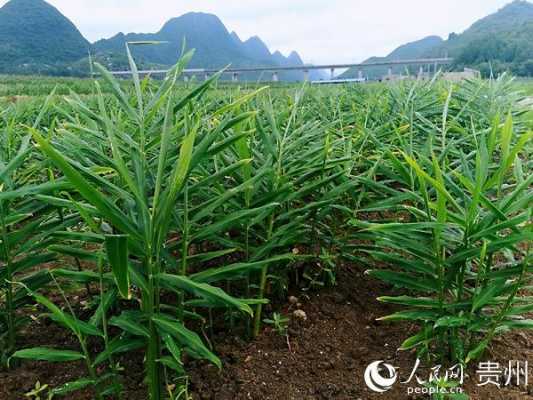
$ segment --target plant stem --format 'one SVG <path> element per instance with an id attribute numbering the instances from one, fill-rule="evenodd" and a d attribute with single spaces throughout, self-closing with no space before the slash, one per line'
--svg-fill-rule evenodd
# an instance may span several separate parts
<path id="1" fill-rule="evenodd" d="M 4 207 L 2 203 L 0 203 L 0 216 L 2 228 L 2 241 L 3 245 L 2 248 L 4 257 L 4 261 L 6 264 L 6 276 L 5 280 L 6 288 L 6 300 L 5 304 L 7 319 L 8 334 L 7 349 L 6 348 L 8 354 L 14 350 L 16 342 L 15 321 L 15 312 L 13 302 L 13 273 L 7 234 L 7 228 L 5 222 Z"/>
<path id="2" fill-rule="evenodd" d="M 103 270 L 103 261 L 101 256 L 98 260 L 99 283 L 100 297 L 100 301 L 102 301 L 104 297 Z M 109 339 L 107 319 L 105 310 L 102 314 L 102 328 L 104 335 L 104 340 L 105 350 L 109 349 Z M 114 362 L 113 356 L 109 352 L 108 360 L 110 364 L 111 369 L 113 373 L 113 377 L 114 385 L 118 388 L 120 388 L 120 385 L 118 381 L 118 371 Z M 120 389 L 117 396 L 119 400 L 122 398 L 122 392 Z"/>
<path id="3" fill-rule="evenodd" d="M 148 324 L 149 336 L 146 354 L 146 366 L 148 383 L 149 395 L 150 400 L 161 400 L 161 382 L 160 369 L 158 365 L 158 361 L 160 354 L 159 336 L 153 319 L 155 312 L 156 302 L 155 297 L 159 295 L 155 293 L 154 277 L 154 273 L 156 273 L 151 257 L 149 257 L 145 264 L 148 275 L 148 292 L 145 299 L 144 306 L 144 311 L 148 317 Z"/>
<path id="4" fill-rule="evenodd" d="M 267 282 L 268 264 L 262 266 L 261 271 L 259 287 L 259 293 L 258 297 L 260 300 L 263 299 Z M 253 337 L 257 337 L 259 333 L 261 325 L 262 315 L 262 304 L 258 304 L 256 310 L 254 317 Z M 267 242 L 269 241 L 272 235 L 273 228 L 274 222 L 274 215 L 271 215 L 269 225 L 268 233 L 267 238 Z"/>
<path id="5" fill-rule="evenodd" d="M 96 397 L 98 400 L 102 400 L 103 398 L 100 391 L 99 386 L 97 383 L 98 377 L 94 368 L 92 364 L 89 352 L 86 345 L 85 340 L 82 336 L 77 336 L 83 353 L 85 357 L 86 366 L 90 377 L 95 383 L 94 387 L 96 393 Z"/>
<path id="6" fill-rule="evenodd" d="M 188 192 L 188 185 L 189 184 L 185 183 L 184 190 L 184 212 L 183 219 L 182 242 L 182 253 L 181 262 L 178 274 L 183 276 L 187 276 L 187 261 L 189 246 L 189 229 Z M 184 291 L 180 291 L 178 295 L 178 320 L 183 322 L 184 316 L 184 302 L 185 300 Z"/>

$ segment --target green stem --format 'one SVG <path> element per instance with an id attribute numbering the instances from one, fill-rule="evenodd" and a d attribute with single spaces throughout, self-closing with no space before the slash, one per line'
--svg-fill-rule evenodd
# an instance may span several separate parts
<path id="1" fill-rule="evenodd" d="M 495 319 L 491 328 L 485 339 L 486 342 L 490 342 L 495 336 L 496 330 L 507 314 L 509 310 L 512 306 L 515 298 L 523 284 L 526 276 L 527 271 L 530 260 L 529 248 L 527 253 L 523 260 L 522 267 L 520 274 L 511 294 L 509 296 L 506 302 Z"/>
<path id="2" fill-rule="evenodd" d="M 89 376 L 95 383 L 94 388 L 95 386 L 96 398 L 99 400 L 103 400 L 99 387 L 98 383 L 98 376 L 93 366 L 89 351 L 88 351 L 86 343 L 85 338 L 78 328 L 74 332 L 77 338 L 84 356 L 85 361 Z M 66 305 L 72 318 L 76 318 L 76 314 L 75 314 L 71 304 L 66 296 L 64 291 L 57 281 L 54 276 L 50 273 L 51 277 Z"/>
<path id="3" fill-rule="evenodd" d="M 7 228 L 5 224 L 4 205 L 0 203 L 0 216 L 2 227 L 2 241 L 3 245 L 2 247 L 4 259 L 6 266 L 6 276 L 5 280 L 6 288 L 6 300 L 5 304 L 7 319 L 8 334 L 7 349 L 6 348 L 8 354 L 14 350 L 16 342 L 15 311 L 13 301 L 13 273 L 9 247 L 7 233 Z"/>
<path id="4" fill-rule="evenodd" d="M 83 353 L 85 357 L 86 366 L 89 374 L 90 378 L 95 382 L 94 389 L 96 393 L 96 397 L 98 400 L 102 400 L 103 397 L 100 391 L 99 385 L 97 384 L 98 380 L 98 377 L 94 368 L 91 361 L 90 355 L 87 348 L 84 337 L 78 336 L 78 339 Z"/>
<path id="5" fill-rule="evenodd" d="M 160 353 L 159 336 L 153 318 L 156 312 L 156 297 L 158 294 L 155 289 L 154 274 L 157 272 L 151 259 L 146 260 L 146 267 L 148 274 L 148 292 L 145 297 L 144 310 L 148 317 L 148 324 L 149 336 L 146 354 L 146 366 L 148 383 L 149 395 L 149 400 L 161 400 L 161 380 L 160 371 L 157 360 L 160 358 Z"/>
<path id="6" fill-rule="evenodd" d="M 253 337 L 257 337 L 259 333 L 261 325 L 262 311 L 262 304 L 258 304 L 256 310 L 254 318 L 254 322 Z M 258 298 L 261 299 L 265 296 L 264 295 L 267 279 L 268 266 L 264 265 L 261 270 L 260 285 L 259 293 Z"/>
<path id="7" fill-rule="evenodd" d="M 188 185 L 189 184 L 185 183 L 184 190 L 184 209 L 182 239 L 182 253 L 181 262 L 178 274 L 186 277 L 187 273 L 187 261 L 189 246 L 189 229 L 188 190 Z M 178 320 L 183 321 L 184 317 L 184 303 L 185 299 L 184 292 L 180 291 L 178 295 Z"/>
<path id="8" fill-rule="evenodd" d="M 104 275 L 103 268 L 103 262 L 102 257 L 99 257 L 98 262 L 99 279 L 100 301 L 103 301 L 104 296 L 104 292 L 103 275 Z M 104 335 L 104 340 L 105 350 L 109 349 L 109 339 L 107 317 L 105 310 L 102 314 L 102 328 Z M 110 351 L 108 358 L 109 363 L 113 374 L 113 381 L 116 388 L 120 388 L 120 385 L 118 381 L 118 377 L 119 373 L 114 362 L 113 356 Z M 118 394 L 117 396 L 119 400 L 122 398 L 122 391 L 118 389 Z"/>
<path id="9" fill-rule="evenodd" d="M 246 262 L 249 262 L 249 251 L 250 231 L 250 227 L 248 223 L 247 224 L 246 228 L 245 245 L 245 258 Z M 251 273 L 247 272 L 245 278 L 245 292 L 246 298 L 250 298 L 250 274 Z M 246 335 L 249 339 L 251 332 L 251 318 L 246 318 Z M 246 207 L 249 208 L 249 206 Z"/>
<path id="10" fill-rule="evenodd" d="M 263 266 L 262 265 L 260 278 L 258 299 L 263 299 L 267 282 L 268 264 L 267 264 Z M 257 337 L 259 333 L 261 327 L 262 313 L 262 304 L 258 304 L 256 310 L 254 317 L 253 337 Z M 273 228 L 274 222 L 274 214 L 270 218 L 267 238 L 267 242 L 269 241 L 272 235 Z"/>

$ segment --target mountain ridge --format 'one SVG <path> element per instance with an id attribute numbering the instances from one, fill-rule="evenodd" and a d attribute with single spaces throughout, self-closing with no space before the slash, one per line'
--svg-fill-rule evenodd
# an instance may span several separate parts
<path id="1" fill-rule="evenodd" d="M 422 58 L 426 55 L 428 51 L 443 43 L 445 41 L 440 37 L 435 35 L 431 35 L 416 41 L 412 41 L 398 47 L 386 56 L 382 57 L 372 57 L 362 62 L 362 64 L 366 64 L 376 62 L 394 61 L 412 59 Z M 368 67 L 364 69 L 365 75 L 370 79 L 379 79 L 385 75 L 388 71 L 388 67 Z M 358 77 L 359 69 L 357 68 L 351 68 L 345 72 L 339 77 L 344 78 L 353 78 Z M 392 68 L 393 73 L 398 74 L 404 72 L 405 67 L 398 66 Z"/>
<path id="2" fill-rule="evenodd" d="M 173 65 L 179 57 L 185 38 L 186 48 L 195 48 L 196 52 L 190 64 L 191 68 L 251 67 L 255 66 L 274 67 L 306 65 L 299 54 L 293 50 L 287 57 L 278 50 L 272 51 L 259 36 L 253 36 L 243 41 L 236 32 L 230 32 L 217 15 L 201 12 L 191 12 L 167 20 L 156 33 L 119 33 L 92 43 L 86 40 L 76 26 L 56 8 L 43 0 L 11 0 L 0 8 L 0 73 L 16 73 L 81 74 L 88 72 L 88 51 L 97 60 L 111 69 L 129 68 L 124 45 L 130 41 L 157 41 L 165 43 L 149 46 L 132 46 L 132 51 L 140 66 L 145 68 L 166 67 Z M 519 75 L 533 75 L 533 4 L 526 0 L 515 0 L 497 11 L 475 22 L 462 33 L 451 33 L 446 41 L 434 35 L 402 45 L 384 57 L 372 57 L 364 62 L 402 59 L 451 56 L 455 59 L 454 69 L 461 69 L 467 66 L 480 69 L 485 76 L 507 70 Z M 302 79 L 304 75 L 298 71 L 280 74 L 281 79 L 293 80 Z M 370 76 L 378 78 L 387 72 L 382 68 L 372 68 Z M 348 70 L 341 77 L 355 77 L 358 71 Z M 312 72 L 311 79 L 321 79 L 323 75 Z M 395 73 L 404 72 L 404 67 L 393 68 Z"/>
<path id="3" fill-rule="evenodd" d="M 228 65 L 235 67 L 270 66 L 297 66 L 305 65 L 296 51 L 285 57 L 278 51 L 273 53 L 259 36 L 253 36 L 243 41 L 236 32 L 229 32 L 221 20 L 216 15 L 200 12 L 191 12 L 167 21 L 159 31 L 154 33 L 122 33 L 107 39 L 102 39 L 94 43 L 93 47 L 97 58 L 108 60 L 107 65 L 112 68 L 118 66 L 108 61 L 110 57 L 121 52 L 127 42 L 140 41 L 166 41 L 167 43 L 151 46 L 136 47 L 131 50 L 134 55 L 141 63 L 155 64 L 168 67 L 177 61 L 184 39 L 187 47 L 195 49 L 195 55 L 190 64 L 190 68 L 222 68 Z M 283 80 L 296 80 L 301 78 L 290 72 L 279 75 Z M 125 64 L 126 60 L 122 58 L 121 63 Z"/>
<path id="4" fill-rule="evenodd" d="M 385 57 L 373 57 L 363 62 L 420 58 L 441 57 L 448 56 L 454 58 L 453 70 L 461 70 L 466 67 L 479 69 L 483 76 L 487 76 L 509 70 L 517 75 L 533 76 L 533 20 L 533 3 L 526 0 L 514 0 L 495 12 L 474 22 L 471 26 L 461 33 L 451 33 L 446 41 L 434 36 L 429 36 L 420 40 L 408 43 L 399 47 Z M 387 72 L 386 68 L 373 67 L 365 70 L 371 78 L 376 79 L 381 78 Z M 340 76 L 344 78 L 351 78 L 356 76 L 357 70 L 351 69 Z M 394 67 L 393 73 L 405 73 L 405 67 Z M 416 74 L 416 68 L 407 68 L 408 72 Z"/>
<path id="5" fill-rule="evenodd" d="M 455 59 L 455 69 L 461 69 L 467 66 L 479 69 L 484 76 L 509 70 L 518 75 L 533 75 L 533 3 L 525 0 L 515 0 L 501 8 L 497 11 L 473 23 L 470 27 L 460 34 L 452 33 L 444 44 L 427 53 L 428 56 L 436 56 L 440 54 L 448 54 Z"/>
<path id="6" fill-rule="evenodd" d="M 286 57 L 277 51 L 275 56 L 259 36 L 253 36 L 242 42 L 235 32 L 230 33 L 217 15 L 201 12 L 190 12 L 167 20 L 156 33 L 128 33 L 120 32 L 108 38 L 104 38 L 91 43 L 86 40 L 74 24 L 56 8 L 44 0 L 10 0 L 0 8 L 0 73 L 44 73 L 64 75 L 88 72 L 88 52 L 92 52 L 92 57 L 112 69 L 129 68 L 125 50 L 125 43 L 135 41 L 158 41 L 163 43 L 151 46 L 132 46 L 132 52 L 141 66 L 148 68 L 160 66 L 167 67 L 175 64 L 179 57 L 185 39 L 186 47 L 195 49 L 195 55 L 189 66 L 193 68 L 221 68 L 231 65 L 235 67 L 303 65 L 300 55 Z M 279 74 L 282 79 L 294 80 L 299 79 L 294 73 Z"/>
<path id="7" fill-rule="evenodd" d="M 33 65 L 40 65 L 44 68 L 51 64 L 75 62 L 86 55 L 91 45 L 83 36 L 74 24 L 54 7 L 43 0 L 12 0 L 0 8 L 0 70 L 6 71 L 29 68 Z M 54 29 L 50 30 L 51 25 Z"/>

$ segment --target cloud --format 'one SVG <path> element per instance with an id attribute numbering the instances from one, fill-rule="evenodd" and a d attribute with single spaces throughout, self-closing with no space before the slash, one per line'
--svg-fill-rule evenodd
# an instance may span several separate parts
<path id="1" fill-rule="evenodd" d="M 272 51 L 278 49 L 285 53 L 296 49 L 307 62 L 322 63 L 358 62 L 375 55 L 385 55 L 401 44 L 435 34 L 446 37 L 450 32 L 462 32 L 475 21 L 505 5 L 510 0 L 406 0 L 402 1 L 386 0 L 268 0 L 179 0 L 48 0 L 75 23 L 83 34 L 92 41 L 111 36 L 119 32 L 155 32 L 169 19 L 190 11 L 202 11 L 217 14 L 230 30 L 235 30 L 243 40 L 257 34 L 265 41 Z M 0 0 L 0 5 L 4 4 L 6 0 Z"/>

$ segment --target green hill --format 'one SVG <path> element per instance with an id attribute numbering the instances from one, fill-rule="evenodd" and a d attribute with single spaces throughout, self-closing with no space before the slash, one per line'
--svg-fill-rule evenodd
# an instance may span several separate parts
<path id="1" fill-rule="evenodd" d="M 60 64 L 74 62 L 87 55 L 90 44 L 81 34 L 72 22 L 67 19 L 54 7 L 42 0 L 12 0 L 0 8 L 0 72 L 6 73 L 13 72 L 44 72 L 56 69 Z"/>
<path id="2" fill-rule="evenodd" d="M 189 13 L 170 20 L 156 33 L 120 33 L 108 39 L 102 39 L 91 45 L 71 22 L 55 8 L 43 0 L 11 0 L 0 9 L 0 73 L 40 73 L 64 75 L 86 73 L 88 69 L 87 54 L 89 50 L 100 61 L 112 69 L 123 69 L 128 68 L 124 45 L 130 41 L 161 41 L 167 43 L 150 46 L 135 46 L 133 52 L 141 68 L 167 67 L 174 64 L 179 57 L 184 37 L 188 48 L 196 48 L 196 53 L 189 67 L 222 68 L 230 64 L 234 67 L 270 66 L 300 66 L 305 64 L 295 51 L 287 57 L 277 51 L 273 53 L 257 35 L 243 42 L 236 33 L 229 33 L 220 19 L 215 15 L 203 13 Z M 447 54 L 455 59 L 454 70 L 469 67 L 480 69 L 485 76 L 507 70 L 522 76 L 533 76 L 533 2 L 522 0 L 516 0 L 495 13 L 478 21 L 463 33 L 452 33 L 446 41 L 437 36 L 432 36 L 401 46 L 385 57 L 373 57 L 364 62 L 432 57 L 441 57 Z M 380 78 L 388 72 L 386 68 L 373 67 L 366 70 L 366 75 L 373 79 Z M 297 71 L 279 75 L 281 79 L 290 80 L 302 79 L 303 75 Z M 348 70 L 341 77 L 357 77 L 357 70 Z M 394 73 L 405 72 L 405 66 L 392 69 Z M 313 73 L 311 79 L 321 79 L 320 73 Z M 245 76 L 249 79 L 258 79 L 260 74 Z M 411 73 L 416 73 L 416 68 L 406 68 Z"/>
<path id="3" fill-rule="evenodd" d="M 279 51 L 272 54 L 266 45 L 258 36 L 254 36 L 245 41 L 241 40 L 235 32 L 229 33 L 220 19 L 216 15 L 194 12 L 169 20 L 158 33 L 133 33 L 125 34 L 121 33 L 109 39 L 104 39 L 94 43 L 94 50 L 98 59 L 105 62 L 108 67 L 116 69 L 127 68 L 127 61 L 125 57 L 125 46 L 126 42 L 145 41 L 153 41 L 168 42 L 156 45 L 132 47 L 132 52 L 140 64 L 167 67 L 174 64 L 178 59 L 184 38 L 188 48 L 195 48 L 195 55 L 188 67 L 195 68 L 222 68 L 228 65 L 238 67 L 304 65 L 300 57 L 295 51 L 288 57 L 284 57 Z M 281 80 L 295 80 L 300 79 L 302 74 L 290 73 L 279 74 Z M 247 79 L 259 79 L 261 74 L 246 74 Z"/>
<path id="4" fill-rule="evenodd" d="M 533 76 L 533 3 L 521 0 L 516 0 L 501 9 L 497 12 L 478 21 L 461 34 L 452 33 L 447 41 L 441 46 L 428 53 L 430 55 L 436 55 L 446 53 L 455 58 L 456 68 L 462 68 L 466 66 L 480 69 L 485 75 L 489 74 L 491 68 L 496 73 L 506 70 L 511 70 L 515 75 Z"/>
<path id="5" fill-rule="evenodd" d="M 533 76 L 533 3 L 523 0 L 515 0 L 498 11 L 476 22 L 472 26 L 462 33 L 451 33 L 446 41 L 434 36 L 401 46 L 386 57 L 373 57 L 364 63 L 377 61 L 449 56 L 455 58 L 455 64 L 451 67 L 456 70 L 461 70 L 465 67 L 480 69 L 484 76 L 509 70 L 516 75 L 525 76 Z M 368 72 L 369 77 L 373 79 L 381 77 L 387 72 L 387 68 L 370 68 Z M 357 71 L 349 70 L 342 77 L 356 77 Z M 394 68 L 395 73 L 402 72 L 403 67 Z M 416 72 L 415 68 L 410 70 L 411 74 Z"/>
<path id="6" fill-rule="evenodd" d="M 128 69 L 128 64 L 124 45 L 131 41 L 159 41 L 167 43 L 149 46 L 133 46 L 132 51 L 141 68 L 167 67 L 175 64 L 180 55 L 183 39 L 186 39 L 187 48 L 197 50 L 189 68 L 222 68 L 230 64 L 235 67 L 302 65 L 303 63 L 297 53 L 285 58 L 280 52 L 273 54 L 259 37 L 255 36 L 243 42 L 235 34 L 231 35 L 217 16 L 204 13 L 190 13 L 171 19 L 156 33 L 120 33 L 109 39 L 103 39 L 91 44 L 83 37 L 73 23 L 52 6 L 43 0 L 11 0 L 0 9 L 0 73 L 9 73 L 28 74 L 37 73 L 63 75 L 84 74 L 88 72 L 88 56 L 89 49 L 96 59 L 112 69 Z M 296 73 L 280 74 L 280 79 L 291 80 L 298 79 Z M 260 78 L 258 74 L 246 76 L 250 79 Z"/>
<path id="7" fill-rule="evenodd" d="M 173 65 L 179 57 L 183 39 L 186 39 L 187 47 L 196 49 L 195 55 L 190 66 L 194 68 L 206 66 L 216 68 L 220 68 L 232 63 L 236 63 L 240 65 L 251 65 L 254 61 L 245 55 L 234 42 L 229 33 L 221 21 L 214 15 L 202 13 L 189 13 L 180 17 L 171 19 L 156 33 L 132 33 L 126 34 L 120 33 L 109 39 L 104 39 L 94 43 L 94 49 L 97 54 L 107 54 L 111 53 L 124 54 L 126 42 L 139 41 L 165 41 L 169 43 L 147 46 L 137 46 L 132 49 L 135 56 L 144 62 L 161 65 Z"/>

